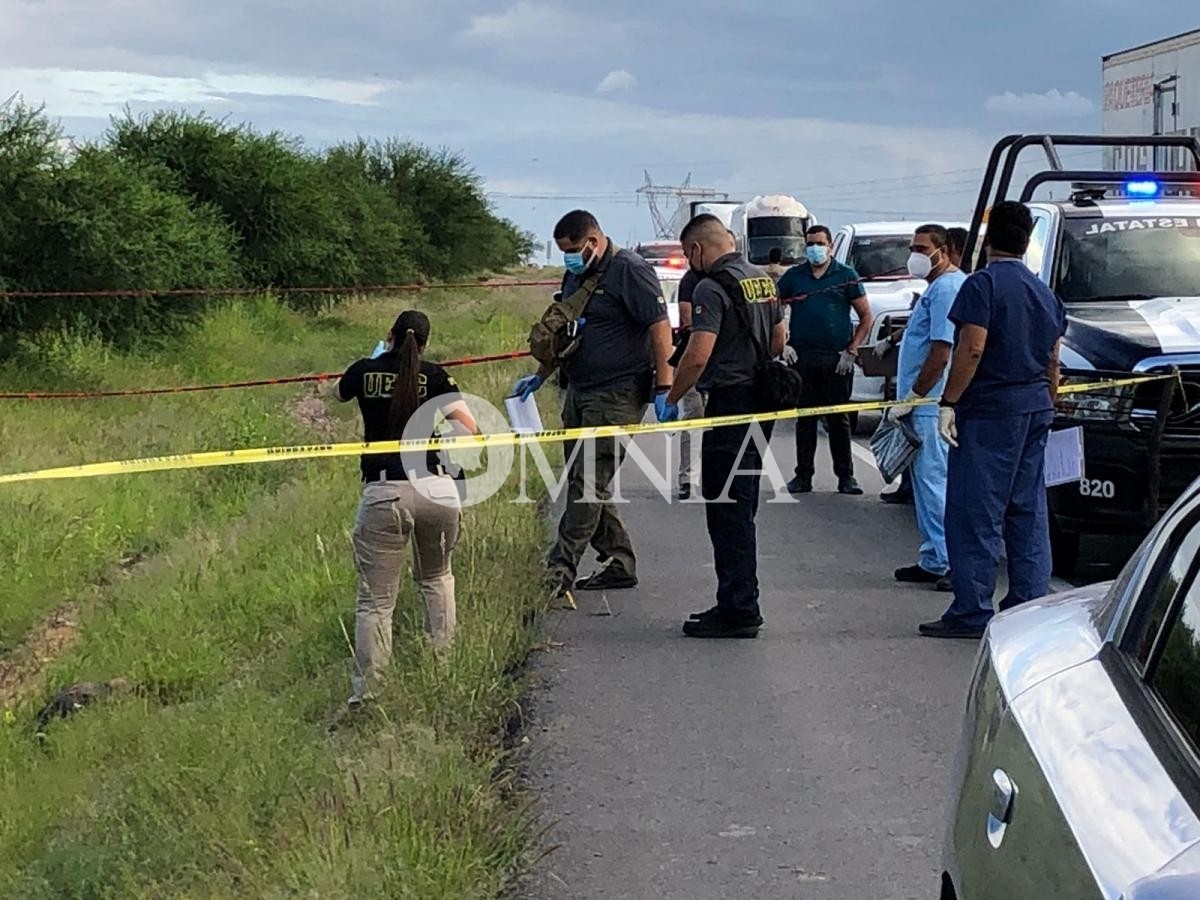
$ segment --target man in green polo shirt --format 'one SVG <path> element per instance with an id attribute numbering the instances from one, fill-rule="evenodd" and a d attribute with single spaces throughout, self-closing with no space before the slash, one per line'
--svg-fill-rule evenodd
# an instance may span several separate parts
<path id="1" fill-rule="evenodd" d="M 797 353 L 796 367 L 803 378 L 802 407 L 848 404 L 852 393 L 853 374 L 859 348 L 870 336 L 873 318 L 865 291 L 855 270 L 833 259 L 831 231 L 823 225 L 813 225 L 806 233 L 806 261 L 785 273 L 777 286 L 781 300 L 790 304 L 789 344 Z M 825 416 L 833 465 L 840 494 L 856 496 L 863 493 L 854 475 L 849 416 L 843 413 Z M 807 416 L 796 421 L 797 460 L 794 477 L 787 486 L 791 494 L 809 493 L 813 490 L 814 462 L 817 440 L 817 418 Z M 851 309 L 858 315 L 858 327 L 852 326 Z"/>

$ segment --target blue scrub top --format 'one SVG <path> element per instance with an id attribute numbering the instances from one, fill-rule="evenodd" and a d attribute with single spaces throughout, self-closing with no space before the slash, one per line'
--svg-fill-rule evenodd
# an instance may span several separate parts
<path id="1" fill-rule="evenodd" d="M 917 301 L 911 313 L 900 345 L 897 378 L 897 397 L 903 399 L 911 393 L 935 342 L 954 345 L 956 329 L 948 316 L 960 289 L 966 280 L 966 275 L 960 271 L 946 272 L 934 281 Z M 926 396 L 932 400 L 942 397 L 948 372 L 948 365 L 942 376 Z M 937 416 L 937 407 L 932 405 L 915 407 L 913 415 Z"/>
<path id="2" fill-rule="evenodd" d="M 1039 280 L 1021 260 L 994 260 L 987 268 L 971 275 L 962 286 L 950 312 L 950 320 L 958 327 L 970 324 L 988 329 L 985 346 L 976 375 L 957 404 L 958 415 L 978 418 L 994 418 L 1053 410 L 1049 387 L 1048 369 L 1055 345 L 1065 332 L 1066 320 L 1063 304 L 1049 287 Z"/>

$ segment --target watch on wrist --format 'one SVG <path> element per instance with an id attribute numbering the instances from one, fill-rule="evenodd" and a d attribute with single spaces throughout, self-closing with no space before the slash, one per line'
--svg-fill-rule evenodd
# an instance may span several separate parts
<path id="1" fill-rule="evenodd" d="M 655 386 L 654 392 L 657 394 L 660 393 L 670 392 L 674 386 L 671 384 L 660 384 Z"/>

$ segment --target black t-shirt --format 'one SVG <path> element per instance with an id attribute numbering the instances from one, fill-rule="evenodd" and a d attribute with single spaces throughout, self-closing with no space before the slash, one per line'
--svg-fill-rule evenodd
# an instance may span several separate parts
<path id="1" fill-rule="evenodd" d="M 689 268 L 684 274 L 678 285 L 676 298 L 678 303 L 692 303 L 695 290 L 701 279 L 694 269 Z"/>
<path id="2" fill-rule="evenodd" d="M 395 357 L 393 353 L 386 353 L 374 359 L 360 359 L 349 367 L 339 380 L 338 391 L 343 400 L 357 399 L 364 425 L 364 441 L 371 442 L 389 440 L 388 427 L 392 398 L 391 390 L 394 379 Z M 444 369 L 433 363 L 422 361 L 420 365 L 418 395 L 421 405 L 434 398 L 444 398 L 442 408 L 461 398 L 456 382 Z M 361 467 L 364 480 L 375 480 L 381 471 L 386 471 L 389 480 L 403 480 L 408 477 L 401 454 L 370 454 L 361 457 Z M 438 452 L 430 450 L 426 456 L 427 470 L 417 475 L 435 474 L 444 463 Z M 412 458 L 406 460 L 412 468 Z"/>
<path id="3" fill-rule="evenodd" d="M 661 285 L 652 265 L 638 254 L 626 249 L 613 250 L 611 242 L 606 258 L 597 264 L 607 266 L 597 291 L 591 298 L 584 313 L 578 350 L 564 361 L 562 366 L 571 385 L 583 389 L 597 389 L 632 384 L 650 384 L 653 365 L 649 330 L 652 325 L 668 319 L 668 312 Z M 589 274 L 577 275 L 567 272 L 562 283 L 563 296 L 568 297 L 582 285 Z"/>
<path id="4" fill-rule="evenodd" d="M 782 308 L 779 302 L 774 281 L 760 268 L 749 263 L 738 254 L 729 254 L 716 261 L 712 270 L 729 272 L 740 282 L 746 309 L 746 321 L 754 331 L 753 337 L 745 331 L 741 317 L 733 305 L 734 301 L 713 278 L 702 278 L 693 292 L 693 332 L 715 333 L 716 337 L 711 357 L 698 385 L 701 391 L 709 391 L 713 388 L 754 385 L 760 353 L 769 351 L 774 326 L 782 321 Z"/>

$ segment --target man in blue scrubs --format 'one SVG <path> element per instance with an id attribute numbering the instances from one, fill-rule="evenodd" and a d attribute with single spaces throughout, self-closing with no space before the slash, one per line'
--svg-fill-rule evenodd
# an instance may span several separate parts
<path id="1" fill-rule="evenodd" d="M 1023 263 L 1034 224 L 1024 204 L 1003 201 L 991 209 L 987 233 L 988 267 L 970 276 L 962 287 L 948 317 L 958 327 L 951 369 L 939 409 L 939 432 L 950 446 L 945 523 L 955 599 L 940 620 L 920 625 L 922 636 L 946 638 L 980 638 L 992 616 L 998 564 L 1003 545 L 1008 559 L 1009 591 L 999 607 L 1003 610 L 1049 593 L 1051 562 L 1043 459 L 1057 394 L 1059 344 L 1066 325 L 1062 302 Z"/>
<path id="2" fill-rule="evenodd" d="M 918 563 L 897 569 L 894 576 L 898 582 L 932 585 L 943 591 L 951 590 L 944 523 L 948 446 L 938 433 L 938 407 L 933 405 L 911 406 L 915 400 L 942 398 L 956 329 L 949 317 L 952 306 L 967 277 L 951 262 L 947 230 L 938 224 L 919 227 L 912 240 L 908 269 L 911 276 L 928 280 L 928 287 L 913 307 L 900 347 L 897 380 L 897 395 L 903 402 L 889 413 L 894 418 L 907 417 L 922 443 L 910 470 L 918 528 L 922 537 Z"/>

